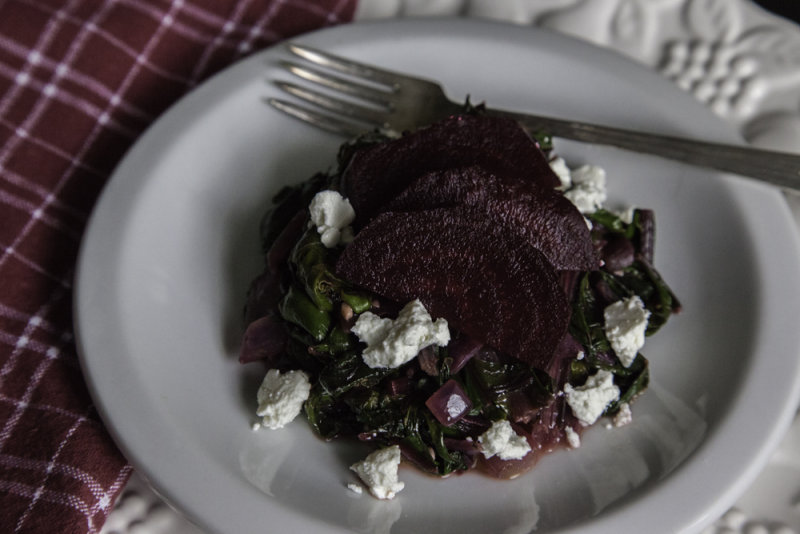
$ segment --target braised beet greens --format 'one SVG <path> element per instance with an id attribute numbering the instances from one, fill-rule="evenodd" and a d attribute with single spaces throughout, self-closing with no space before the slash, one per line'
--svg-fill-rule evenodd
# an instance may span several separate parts
<path id="1" fill-rule="evenodd" d="M 369 135 L 341 147 L 337 168 L 279 192 L 261 225 L 262 246 L 268 263 L 265 272 L 253 283 L 248 300 L 249 336 L 263 322 L 274 347 L 257 356 L 273 369 L 302 369 L 310 375 L 313 389 L 304 409 L 311 427 L 324 439 L 353 438 L 382 446 L 399 444 L 405 458 L 424 471 L 442 476 L 479 466 L 492 471 L 480 453 L 478 438 L 495 420 L 508 419 L 516 431 L 542 446 L 532 454 L 537 456 L 565 440 L 564 427 L 579 427 L 561 392 L 567 382 L 577 387 L 600 369 L 611 371 L 622 396 L 606 409 L 609 416 L 648 387 L 648 361 L 639 353 L 629 367 L 624 367 L 612 350 L 604 330 L 603 310 L 612 303 L 638 294 L 650 314 L 646 335 L 654 334 L 681 305 L 653 266 L 654 219 L 652 212 L 636 209 L 630 222 L 605 209 L 588 216 L 592 223 L 591 239 L 603 266 L 592 271 L 558 271 L 558 279 L 571 308 L 567 331 L 546 367 L 536 366 L 469 337 L 467 333 L 451 327 L 451 343 L 446 347 L 429 347 L 400 368 L 368 368 L 361 356 L 364 346 L 350 329 L 360 314 L 367 311 L 392 318 L 406 302 L 396 302 L 356 286 L 336 275 L 335 265 L 344 247 L 324 247 L 315 228 L 308 226 L 307 208 L 316 191 L 342 188 L 342 171 L 361 148 L 383 143 L 387 139 Z M 456 394 L 466 410 L 451 420 L 446 402 Z M 550 137 L 542 136 L 538 142 L 549 150 Z M 257 359 L 243 350 L 242 361 Z"/>

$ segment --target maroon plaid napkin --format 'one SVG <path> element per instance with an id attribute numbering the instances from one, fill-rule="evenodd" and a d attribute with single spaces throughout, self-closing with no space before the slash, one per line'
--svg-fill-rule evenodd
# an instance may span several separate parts
<path id="1" fill-rule="evenodd" d="M 283 38 L 352 18 L 356 0 L 0 0 L 0 533 L 97 533 L 130 474 L 130 467 L 112 443 L 94 409 L 83 380 L 75 352 L 71 317 L 72 285 L 77 251 L 89 214 L 104 183 L 123 154 L 149 124 L 174 101 L 211 74 L 250 53 Z"/>

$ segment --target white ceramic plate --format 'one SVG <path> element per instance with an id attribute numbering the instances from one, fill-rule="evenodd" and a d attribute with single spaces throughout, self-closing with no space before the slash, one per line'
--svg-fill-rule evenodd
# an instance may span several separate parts
<path id="1" fill-rule="evenodd" d="M 580 450 L 556 452 L 519 479 L 505 483 L 474 475 L 438 481 L 405 468 L 400 473 L 407 486 L 394 501 L 384 502 L 346 490 L 350 464 L 364 456 L 364 449 L 320 442 L 301 419 L 283 431 L 251 431 L 260 366 L 242 367 L 236 362 L 242 305 L 248 283 L 261 269 L 257 232 L 259 217 L 281 184 L 299 181 L 332 164 L 340 139 L 289 119 L 263 104 L 263 98 L 278 92 L 266 82 L 283 76 L 277 65 L 284 52 L 276 47 L 238 64 L 200 87 L 161 118 L 130 151 L 108 185 L 91 220 L 80 258 L 76 299 L 78 342 L 85 373 L 104 420 L 124 453 L 165 497 L 206 529 L 217 532 L 444 532 L 546 532 L 591 527 L 591 532 L 691 532 L 717 518 L 750 483 L 787 426 L 798 396 L 800 290 L 798 241 L 787 209 L 778 191 L 750 182 L 610 149 L 562 142 L 556 147 L 573 164 L 589 162 L 607 167 L 612 204 L 655 208 L 658 222 L 656 264 L 683 302 L 685 310 L 644 347 L 652 365 L 653 387 L 634 407 L 634 424 L 618 429 L 595 428 L 586 433 Z M 512 108 L 735 142 L 734 136 L 704 108 L 651 72 L 610 53 L 550 33 L 492 23 L 428 20 L 344 26 L 304 36 L 300 41 L 341 54 L 442 80 L 455 96 Z"/>

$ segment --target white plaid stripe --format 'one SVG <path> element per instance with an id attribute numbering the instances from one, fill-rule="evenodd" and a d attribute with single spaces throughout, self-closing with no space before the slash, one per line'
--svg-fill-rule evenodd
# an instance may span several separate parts
<path id="1" fill-rule="evenodd" d="M 72 508 L 78 511 L 86 518 L 87 526 L 87 534 L 93 534 L 98 532 L 98 527 L 94 525 L 92 509 L 84 500 L 80 499 L 69 493 L 49 490 L 42 490 L 26 484 L 16 483 L 9 483 L 0 479 L 0 489 L 12 493 L 29 498 L 31 501 L 36 500 L 40 500 Z M 16 533 L 21 525 L 18 521 L 15 529 Z"/>
<path id="2" fill-rule="evenodd" d="M 60 148 L 38 137 L 29 134 L 26 140 L 34 144 L 60 158 L 75 165 L 76 168 L 99 178 L 104 177 L 105 173 L 81 161 L 76 160 L 71 154 Z M 41 186 L 23 178 L 21 181 L 28 182 L 32 192 L 36 191 L 44 197 L 50 195 L 50 191 Z M 0 117 L 0 125 L 12 131 L 16 131 L 16 127 L 4 118 Z M 82 210 L 73 210 L 73 213 L 85 219 L 85 215 Z M 9 170 L 0 166 L 0 172 Z M 16 186 L 21 184 L 15 181 Z"/>
<path id="3" fill-rule="evenodd" d="M 0 168 L 0 177 L 9 183 L 30 191 L 38 196 L 55 210 L 79 222 L 85 222 L 88 217 L 83 210 L 66 204 L 53 195 L 50 191 L 37 184 L 27 177 L 22 176 L 7 169 Z M 79 164 L 76 159 L 68 158 L 69 163 Z"/>
<path id="4" fill-rule="evenodd" d="M 64 64 L 70 65 L 81 50 L 89 34 L 89 30 L 84 27 L 73 41 L 65 55 Z M 35 107 L 26 118 L 20 129 L 27 131 L 32 129 L 33 125 L 37 122 L 49 103 L 49 99 L 40 99 Z M 0 267 L 28 234 L 36 221 L 32 217 L 20 232 L 12 245 L 6 248 L 4 254 L 0 256 Z M 103 126 L 98 123 L 85 141 L 82 148 L 78 153 L 76 160 L 81 161 L 85 153 L 91 146 Z M 0 167 L 4 166 L 9 155 L 17 145 L 20 139 L 13 136 L 0 152 Z M 57 195 L 77 166 L 73 163 L 61 177 L 53 190 L 53 194 Z M 103 3 L 102 9 L 98 10 L 90 20 L 88 24 L 96 24 L 108 11 L 115 2 L 111 1 Z M 44 210 L 50 202 L 46 201 L 38 208 Z M 41 267 L 36 270 L 42 271 Z"/>
<path id="5" fill-rule="evenodd" d="M 270 38 L 279 38 L 274 32 L 269 32 L 265 29 L 274 18 L 277 12 L 284 4 L 284 2 L 277 2 L 270 5 L 269 9 L 265 10 L 264 14 L 252 27 L 244 40 L 240 42 L 237 48 L 238 52 L 242 54 L 249 52 L 251 50 L 256 39 L 262 36 L 266 35 Z"/>
<path id="6" fill-rule="evenodd" d="M 59 218 L 53 217 L 42 211 L 40 207 L 32 202 L 20 198 L 0 190 L 0 203 L 27 214 L 34 219 L 37 219 L 48 226 L 61 232 L 67 237 L 76 242 L 80 241 L 82 228 L 71 228 L 63 223 Z"/>
<path id="7" fill-rule="evenodd" d="M 84 99 L 76 97 L 61 89 L 53 82 L 44 83 L 30 76 L 20 81 L 19 76 L 15 76 L 14 70 L 0 63 L 0 75 L 14 81 L 19 87 L 28 86 L 46 96 L 60 101 L 82 112 L 96 121 L 101 121 L 109 127 L 116 130 L 133 141 L 140 132 L 132 130 L 103 114 L 98 107 L 88 102 Z M 16 135 L 25 139 L 31 136 L 26 129 L 16 129 Z"/>
<path id="8" fill-rule="evenodd" d="M 167 15 L 161 10 L 134 0 L 120 0 L 120 4 L 139 10 L 156 20 L 170 26 L 175 33 L 198 43 L 207 43 L 211 37 L 209 34 L 199 31 L 193 27 L 182 22 L 180 18 Z M 176 0 L 171 3 L 174 8 L 182 10 L 182 14 L 189 16 L 209 27 L 223 26 L 225 19 L 191 4 L 187 4 L 182 0 Z M 238 43 L 234 40 L 224 39 L 220 46 L 230 49 L 235 49 Z M 236 25 L 235 30 L 243 30 L 244 27 Z"/>
<path id="9" fill-rule="evenodd" d="M 54 38 L 61 23 L 58 17 L 51 18 L 36 44 L 30 51 L 31 56 L 25 57 L 35 57 L 35 53 L 41 55 L 41 51 L 47 48 L 53 38 Z M 9 91 L 0 102 L 0 116 L 4 115 L 8 111 L 18 95 L 22 87 L 19 83 L 18 86 Z M 31 68 L 35 66 L 29 59 L 23 68 L 17 75 L 23 78 L 30 77 Z M 69 9 L 73 7 L 77 4 L 77 0 L 71 0 L 67 6 L 63 9 L 57 12 L 63 13 L 65 9 Z"/>
<path id="10" fill-rule="evenodd" d="M 29 403 L 0 394 L 0 401 L 13 406 L 22 408 L 31 411 L 38 411 L 53 415 L 65 416 L 72 419 L 79 418 L 86 418 L 77 414 L 73 411 L 50 405 L 37 403 Z M 20 462 L 27 461 L 26 459 L 14 455 L 0 454 L 0 456 L 4 456 L 10 459 L 19 458 Z M 86 419 L 87 424 L 94 425 L 100 424 L 92 419 Z M 0 464 L 10 465 L 14 463 L 10 461 L 8 462 L 0 462 Z M 73 363 L 69 359 L 62 360 L 68 363 Z M 21 463 L 15 467 L 22 467 Z M 74 364 L 77 366 L 76 361 Z"/>
<path id="11" fill-rule="evenodd" d="M 59 276 L 58 274 L 50 272 L 36 262 L 24 256 L 17 250 L 12 247 L 5 247 L 0 261 L 4 261 L 13 256 L 21 263 L 28 267 L 37 273 L 56 283 L 60 286 L 67 289 L 71 288 L 72 285 L 71 276 Z M 30 220 L 34 221 L 37 219 L 32 219 Z"/>
<path id="12" fill-rule="evenodd" d="M 67 295 L 67 291 L 61 290 L 55 292 L 47 303 L 38 310 L 27 323 L 20 337 L 31 339 L 35 330 L 39 327 L 41 321 L 35 321 L 34 317 L 42 317 L 62 299 Z M 52 361 L 52 358 L 43 358 L 35 371 L 21 399 L 21 403 L 28 404 L 40 380 Z M 24 406 L 16 406 L 18 407 L 0 430 L 0 453 L 2 452 L 6 441 L 24 412 Z M 24 345 L 21 346 L 17 343 L 8 360 L 0 371 L 0 386 L 2 386 L 4 377 L 12 371 L 20 356 Z"/>
<path id="13" fill-rule="evenodd" d="M 34 315 L 14 309 L 0 302 L 0 317 L 4 317 L 21 323 L 30 323 L 31 326 L 37 327 L 44 331 L 52 334 L 57 333 L 61 330 L 44 319 L 39 315 Z"/>
<path id="14" fill-rule="evenodd" d="M 114 482 L 107 491 L 103 491 L 101 496 L 97 500 L 95 504 L 91 506 L 84 500 L 80 499 L 69 493 L 36 488 L 30 485 L 13 482 L 8 482 L 0 479 L 0 490 L 23 496 L 32 500 L 40 500 L 73 508 L 86 517 L 87 525 L 87 534 L 99 533 L 100 525 L 94 525 L 93 517 L 101 510 L 108 510 L 113 504 L 112 496 L 117 494 L 129 477 L 131 470 L 130 465 L 122 469 Z"/>
<path id="15" fill-rule="evenodd" d="M 19 532 L 23 526 L 35 506 L 41 497 L 45 490 L 49 479 L 56 465 L 56 461 L 64 448 L 78 429 L 80 425 L 84 423 L 87 419 L 82 417 L 77 419 L 73 425 L 68 430 L 66 435 L 58 447 L 54 455 L 46 465 L 44 470 L 45 476 L 42 482 L 36 489 L 27 508 L 18 521 L 14 532 Z M 87 519 L 91 531 L 96 531 L 93 523 L 92 514 L 88 513 Z"/>
<path id="16" fill-rule="evenodd" d="M 56 462 L 47 462 L 39 460 L 33 460 L 10 455 L 0 454 L 0 464 L 8 467 L 12 467 L 16 469 L 25 469 L 40 472 L 45 472 L 49 471 L 72 478 L 80 482 L 89 489 L 92 494 L 98 501 L 106 498 L 108 493 L 96 479 L 89 473 L 85 471 L 68 464 Z M 82 424 L 90 422 L 90 419 L 78 420 Z"/>
<path id="17" fill-rule="evenodd" d="M 331 10 L 324 10 L 316 3 L 312 1 L 301 1 L 295 2 L 300 6 L 310 12 L 318 15 L 324 17 L 329 24 L 340 22 L 339 15 L 346 3 L 344 0 L 340 0 L 337 6 L 336 6 Z"/>
<path id="18" fill-rule="evenodd" d="M 25 348 L 38 354 L 41 356 L 52 359 L 60 357 L 63 353 L 59 348 L 51 344 L 43 343 L 25 336 L 16 336 L 4 331 L 0 331 L 0 343 L 20 349 Z M 0 385 L 4 376 L 9 374 L 10 370 L 0 369 Z M 11 400 L 0 393 L 0 399 Z M 77 362 L 72 363 L 77 367 Z M 73 361 L 68 359 L 64 361 Z"/>
<path id="19" fill-rule="evenodd" d="M 54 73 L 56 78 L 69 80 L 88 89 L 102 99 L 110 99 L 114 91 L 105 84 L 97 80 L 92 76 L 73 69 L 64 63 L 54 61 L 47 56 L 37 55 L 39 59 L 37 64 Z M 28 47 L 22 45 L 11 39 L 6 38 L 0 35 L 0 48 L 22 59 L 29 59 L 33 54 Z M 152 115 L 126 102 L 121 102 L 120 109 L 130 116 L 148 123 L 154 119 Z M 2 64 L 4 70 L 0 72 L 9 79 L 16 79 L 16 73 Z"/>
<path id="20" fill-rule="evenodd" d="M 101 37 L 109 43 L 117 48 L 133 59 L 138 61 L 140 57 L 138 51 L 132 48 L 112 34 L 106 31 L 98 24 L 96 15 L 92 20 L 87 23 L 63 10 L 56 11 L 48 6 L 43 5 L 35 0 L 17 0 L 36 8 L 47 14 L 54 14 L 64 20 L 81 27 L 81 32 L 87 31 Z M 142 65 L 147 69 L 163 78 L 181 83 L 187 83 L 186 79 L 159 67 L 155 63 L 143 62 Z M 121 0 L 106 0 L 102 5 L 102 11 L 107 12 L 108 8 L 115 4 L 121 4 Z"/>
<path id="21" fill-rule="evenodd" d="M 51 363 L 51 359 L 42 359 L 33 374 L 27 388 L 19 402 L 15 403 L 16 408 L 14 412 L 0 431 L 0 451 L 2 451 L 3 447 L 27 408 L 39 382 L 47 370 Z"/>
<path id="22" fill-rule="evenodd" d="M 207 67 L 209 61 L 213 53 L 225 42 L 226 36 L 233 32 L 249 4 L 250 0 L 244 0 L 237 3 L 235 10 L 232 16 L 221 25 L 220 31 L 214 39 L 210 41 L 192 73 L 190 85 L 195 85 L 203 75 Z M 278 0 L 278 3 L 282 3 L 282 0 Z"/>
<path id="23" fill-rule="evenodd" d="M 148 58 L 168 27 L 162 21 L 145 46 L 142 52 L 137 54 L 137 61 L 129 70 L 120 85 L 110 99 L 108 106 L 103 113 L 108 116 L 112 113 L 117 104 L 123 100 L 123 96 L 138 74 L 140 69 L 143 68 L 149 64 Z M 99 133 L 102 125 L 98 124 L 90 136 L 84 149 L 88 149 L 91 144 Z M 167 15 L 174 16 L 178 8 L 173 4 Z M 111 0 L 110 5 L 115 0 Z"/>

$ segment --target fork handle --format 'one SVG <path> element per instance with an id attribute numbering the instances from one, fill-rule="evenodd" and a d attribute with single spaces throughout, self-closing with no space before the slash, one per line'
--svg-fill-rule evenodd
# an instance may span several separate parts
<path id="1" fill-rule="evenodd" d="M 613 146 L 636 152 L 649 154 L 693 165 L 746 176 L 780 186 L 800 190 L 800 156 L 786 153 L 759 149 L 751 147 L 701 141 L 553 118 L 536 116 L 502 110 L 486 110 L 490 113 L 514 119 L 530 132 L 543 131 L 553 136 L 583 142 Z"/>

